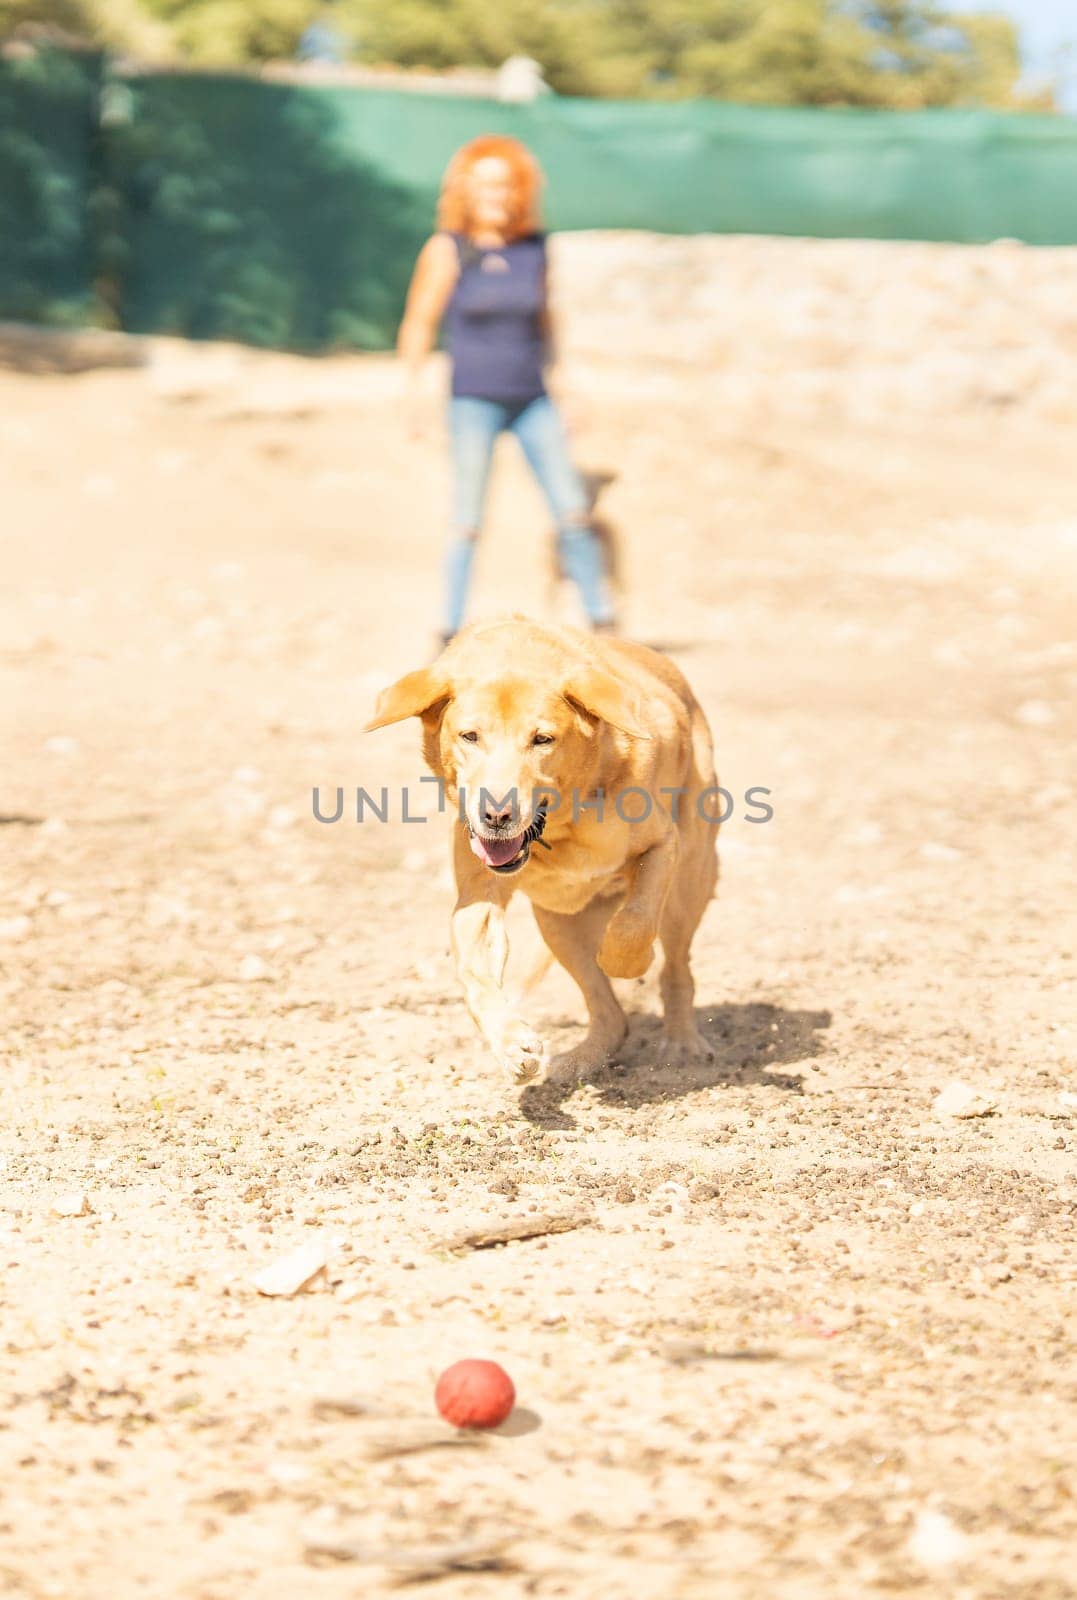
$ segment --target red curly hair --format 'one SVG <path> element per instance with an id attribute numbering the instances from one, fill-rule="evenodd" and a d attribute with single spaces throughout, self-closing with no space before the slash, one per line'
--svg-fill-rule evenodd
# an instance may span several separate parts
<path id="1" fill-rule="evenodd" d="M 541 167 L 528 149 L 517 139 L 499 135 L 483 135 L 472 140 L 457 151 L 451 160 L 444 175 L 437 208 L 437 224 L 440 230 L 468 235 L 471 228 L 467 191 L 467 181 L 475 167 L 482 160 L 495 158 L 506 163 L 510 169 L 512 180 L 512 198 L 507 232 L 510 240 L 536 232 L 541 227 L 539 198 L 544 179 Z"/>

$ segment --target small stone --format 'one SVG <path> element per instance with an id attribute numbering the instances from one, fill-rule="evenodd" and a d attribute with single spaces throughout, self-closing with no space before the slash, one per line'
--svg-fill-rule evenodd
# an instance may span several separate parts
<path id="1" fill-rule="evenodd" d="M 255 1276 L 253 1283 L 259 1294 L 270 1297 L 290 1297 L 309 1287 L 318 1277 L 325 1273 L 328 1263 L 328 1245 L 324 1240 L 300 1247 L 275 1262 Z"/>
<path id="2" fill-rule="evenodd" d="M 939 862 L 955 862 L 963 859 L 963 852 L 957 848 L 935 841 L 925 841 L 920 848 L 920 855 L 924 860 Z"/>
<path id="3" fill-rule="evenodd" d="M 707 1359 L 710 1354 L 709 1348 L 700 1341 L 681 1338 L 672 1338 L 661 1343 L 656 1352 L 661 1358 L 675 1365 L 687 1364 Z"/>
<path id="4" fill-rule="evenodd" d="M 963 1119 L 978 1118 L 994 1114 L 998 1108 L 996 1099 L 959 1080 L 954 1080 L 945 1087 L 935 1099 L 933 1109 L 937 1115 Z"/>
<path id="5" fill-rule="evenodd" d="M 272 970 L 261 957 L 253 953 L 247 953 L 240 962 L 238 970 L 238 978 L 244 982 L 272 981 L 274 977 Z"/>
<path id="6" fill-rule="evenodd" d="M 1045 701 L 1038 699 L 1032 699 L 1020 704 L 1015 713 L 1015 719 L 1024 726 L 1031 727 L 1048 727 L 1055 721 L 1055 713 L 1051 705 Z"/>
<path id="7" fill-rule="evenodd" d="M 922 1511 L 917 1514 L 913 1531 L 909 1541 L 909 1554 L 922 1566 L 933 1568 L 952 1565 L 967 1555 L 970 1540 L 942 1512 Z"/>

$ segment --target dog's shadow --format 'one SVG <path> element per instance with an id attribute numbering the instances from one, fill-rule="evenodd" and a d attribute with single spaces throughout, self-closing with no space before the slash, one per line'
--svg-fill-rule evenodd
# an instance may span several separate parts
<path id="1" fill-rule="evenodd" d="M 803 1074 L 775 1071 L 776 1067 L 808 1061 L 820 1054 L 825 1042 L 820 1035 L 833 1021 L 830 1011 L 792 1010 L 764 1002 L 696 1007 L 696 1024 L 713 1052 L 713 1059 L 678 1067 L 663 1058 L 660 1020 L 650 1015 L 629 1015 L 629 1035 L 612 1062 L 581 1077 L 559 1076 L 555 1068 L 546 1081 L 526 1088 L 521 1095 L 520 1109 L 529 1122 L 547 1128 L 573 1128 L 577 1123 L 564 1106 L 581 1087 L 591 1085 L 603 1103 L 628 1109 L 675 1099 L 710 1087 L 755 1085 L 795 1094 L 802 1093 Z"/>

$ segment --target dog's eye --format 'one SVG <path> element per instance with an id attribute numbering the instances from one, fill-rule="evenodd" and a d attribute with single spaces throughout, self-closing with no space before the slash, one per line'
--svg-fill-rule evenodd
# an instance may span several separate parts
<path id="1" fill-rule="evenodd" d="M 480 735 L 475 731 L 470 730 L 461 732 L 458 736 L 462 742 L 472 743 L 477 743 Z"/>
<path id="2" fill-rule="evenodd" d="M 543 746 L 550 745 L 555 741 L 555 737 L 552 733 L 536 732 L 533 737 L 531 742 L 533 746 Z"/>

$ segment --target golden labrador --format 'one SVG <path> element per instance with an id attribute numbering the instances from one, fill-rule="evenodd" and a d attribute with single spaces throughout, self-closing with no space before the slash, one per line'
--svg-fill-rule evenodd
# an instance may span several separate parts
<path id="1" fill-rule="evenodd" d="M 431 666 L 409 673 L 382 693 L 366 732 L 416 715 L 422 720 L 424 758 L 459 811 L 453 839 L 458 897 L 452 919 L 452 946 L 468 1009 L 500 1062 L 520 1084 L 534 1078 L 547 1061 L 544 1043 L 519 1017 L 504 981 L 508 951 L 504 909 L 517 888 L 528 897 L 545 944 L 578 984 L 589 1012 L 585 1040 L 555 1063 L 564 1072 L 588 1072 L 609 1057 L 625 1037 L 626 1021 L 609 979 L 638 977 L 649 969 L 658 940 L 665 956 L 660 980 L 666 1059 L 682 1062 L 711 1054 L 694 1023 L 691 941 L 717 882 L 717 783 L 708 723 L 684 676 L 671 661 L 641 644 L 513 618 L 463 629 Z"/>

